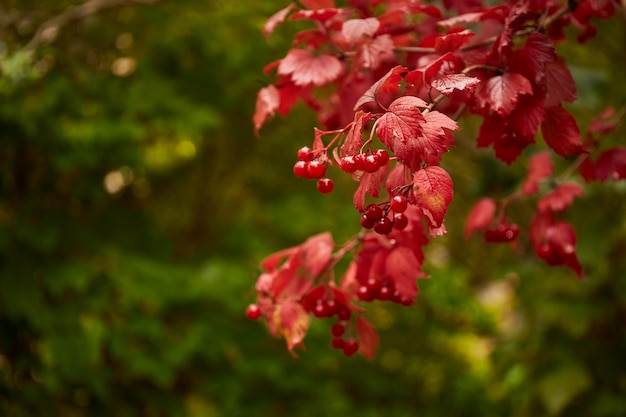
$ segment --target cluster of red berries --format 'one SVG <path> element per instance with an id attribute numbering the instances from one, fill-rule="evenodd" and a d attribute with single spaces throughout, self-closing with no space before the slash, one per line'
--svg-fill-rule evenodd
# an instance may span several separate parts
<path id="1" fill-rule="evenodd" d="M 407 306 L 412 305 L 415 300 L 401 295 L 399 291 L 395 287 L 394 283 L 390 280 L 386 279 L 379 280 L 374 278 L 368 278 L 366 282 L 362 283 L 357 289 L 356 294 L 359 299 L 366 302 L 370 302 L 375 300 L 384 301 L 388 301 Z"/>
<path id="2" fill-rule="evenodd" d="M 308 179 L 318 179 L 317 188 L 320 193 L 327 194 L 333 191 L 334 187 L 332 180 L 325 178 L 327 167 L 325 163 L 317 159 L 314 151 L 305 146 L 298 150 L 298 161 L 294 164 L 293 171 L 297 177 Z"/>
<path id="3" fill-rule="evenodd" d="M 368 205 L 362 215 L 360 220 L 361 226 L 367 229 L 374 229 L 374 231 L 382 235 L 388 235 L 393 229 L 398 230 L 404 230 L 408 224 L 408 219 L 404 213 L 408 206 L 407 198 L 403 195 L 395 195 L 389 202 L 383 205 L 373 204 Z"/>
<path id="4" fill-rule="evenodd" d="M 377 171 L 380 168 L 386 165 L 389 160 L 389 155 L 385 149 L 377 149 L 373 152 L 369 153 L 360 153 L 355 155 L 345 156 L 340 159 L 340 168 L 347 173 L 353 173 L 360 170 L 370 173 Z"/>
<path id="5" fill-rule="evenodd" d="M 351 337 L 345 338 L 346 332 L 346 327 L 344 323 L 340 322 L 334 323 L 331 327 L 331 333 L 332 337 L 331 344 L 332 347 L 337 350 L 341 350 L 345 356 L 351 356 L 355 354 L 359 349 L 359 344 L 357 340 Z"/>

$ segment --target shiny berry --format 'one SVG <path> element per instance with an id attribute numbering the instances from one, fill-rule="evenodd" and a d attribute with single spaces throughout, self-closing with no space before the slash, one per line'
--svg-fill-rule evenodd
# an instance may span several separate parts
<path id="1" fill-rule="evenodd" d="M 328 178 L 323 178 L 319 180 L 318 181 L 317 185 L 317 189 L 320 193 L 324 194 L 327 194 L 332 192 L 334 188 L 334 184 L 332 180 Z"/>
<path id="2" fill-rule="evenodd" d="M 298 177 L 303 178 L 309 178 L 308 169 L 308 167 L 309 163 L 304 161 L 297 161 L 294 166 L 293 169 L 294 174 Z"/>
<path id="3" fill-rule="evenodd" d="M 371 204 L 366 207 L 365 211 L 365 215 L 369 218 L 375 221 L 376 221 L 382 218 L 383 214 L 383 209 L 379 206 L 375 204 Z"/>
<path id="4" fill-rule="evenodd" d="M 393 228 L 397 230 L 403 230 L 407 227 L 408 223 L 408 218 L 402 213 L 396 213 L 394 214 L 393 223 Z"/>
<path id="5" fill-rule="evenodd" d="M 403 213 L 407 208 L 408 203 L 405 197 L 401 195 L 396 195 L 391 199 L 390 204 L 390 208 L 396 213 Z"/>
<path id="6" fill-rule="evenodd" d="M 340 167 L 344 172 L 349 173 L 354 173 L 357 169 L 357 164 L 354 157 L 352 156 L 346 156 L 341 159 L 340 163 Z"/>
<path id="7" fill-rule="evenodd" d="M 379 165 L 377 161 L 377 159 L 374 155 L 370 154 L 371 155 L 367 155 L 364 159 L 363 166 L 363 170 L 369 173 L 372 173 L 378 170 L 380 166 Z"/>
<path id="8" fill-rule="evenodd" d="M 383 301 L 388 300 L 390 300 L 393 294 L 393 291 L 391 287 L 386 286 L 382 286 L 378 291 L 378 299 Z"/>
<path id="9" fill-rule="evenodd" d="M 301 148 L 300 148 L 297 153 L 298 159 L 301 161 L 312 161 L 314 158 L 314 153 L 309 147 L 305 146 Z"/>
<path id="10" fill-rule="evenodd" d="M 351 316 L 351 312 L 349 308 L 345 306 L 341 305 L 343 306 L 338 307 L 337 311 L 337 315 L 340 321 L 347 321 L 349 320 Z"/>
<path id="11" fill-rule="evenodd" d="M 261 315 L 261 310 L 258 305 L 254 304 L 251 304 L 247 307 L 246 311 L 246 315 L 249 319 L 253 320 L 257 320 Z"/>
<path id="12" fill-rule="evenodd" d="M 359 346 L 358 342 L 354 339 L 348 339 L 344 341 L 343 346 L 343 352 L 345 356 L 352 356 L 358 351 L 359 347 Z"/>
<path id="13" fill-rule="evenodd" d="M 326 173 L 326 167 L 322 162 L 313 160 L 315 161 L 308 162 L 308 170 L 309 178 L 323 178 Z"/>
<path id="14" fill-rule="evenodd" d="M 361 285 L 357 290 L 357 295 L 360 300 L 367 301 L 371 301 L 374 299 L 375 293 L 372 289 L 365 285 Z"/>
<path id="15" fill-rule="evenodd" d="M 366 155 L 361 153 L 353 156 L 356 167 L 356 170 L 364 170 L 365 159 Z"/>
<path id="16" fill-rule="evenodd" d="M 386 150 L 382 149 L 378 149 L 372 154 L 375 156 L 378 166 L 381 167 L 385 165 L 389 160 L 389 155 Z"/>
<path id="17" fill-rule="evenodd" d="M 374 226 L 374 231 L 382 235 L 386 235 L 390 233 L 392 229 L 393 225 L 392 221 L 387 217 L 384 217 L 379 220 L 378 220 Z"/>
<path id="18" fill-rule="evenodd" d="M 369 217 L 365 214 L 364 213 L 361 217 L 360 223 L 363 228 L 368 229 L 372 229 L 374 226 L 376 222 L 376 220 L 374 220 Z"/>

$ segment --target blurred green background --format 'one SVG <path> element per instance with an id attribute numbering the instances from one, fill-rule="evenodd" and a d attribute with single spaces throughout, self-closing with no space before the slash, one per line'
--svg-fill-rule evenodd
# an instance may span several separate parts
<path id="1" fill-rule="evenodd" d="M 0 415 L 15 417 L 50 416 L 291 416 L 626 416 L 626 188 L 623 183 L 592 185 L 567 215 L 580 232 L 579 255 L 590 280 L 581 283 L 569 269 L 548 267 L 533 258 L 527 238 L 522 238 L 522 251 L 463 238 L 464 217 L 479 196 L 504 197 L 522 182 L 524 160 L 508 169 L 494 159 L 490 150 L 474 150 L 475 123 L 469 120 L 444 164 L 455 180 L 456 193 L 447 218 L 449 234 L 428 246 L 425 269 L 433 278 L 422 281 L 417 306 L 403 309 L 374 303 L 368 316 L 381 334 L 382 345 L 374 361 L 344 357 L 331 349 L 327 322 L 314 322 L 298 360 L 290 356 L 282 341 L 269 336 L 263 324 L 246 320 L 243 310 L 253 299 L 259 262 L 264 256 L 325 230 L 332 230 L 339 244 L 358 230 L 358 217 L 351 206 L 352 181 L 331 170 L 337 190 L 329 196 L 320 196 L 313 185 L 290 174 L 297 148 L 311 143 L 315 115 L 299 106 L 288 119 L 271 121 L 256 140 L 251 121 L 257 90 L 271 81 L 263 76 L 262 66 L 285 55 L 297 23 L 280 28 L 267 42 L 260 32 L 267 17 L 286 5 L 287 1 L 185 0 L 117 6 L 72 22 L 51 33 L 32 56 L 22 50 L 43 22 L 66 11 L 78 1 L 0 0 Z M 622 16 L 600 26 L 600 36 L 582 47 L 574 41 L 562 47 L 580 87 L 580 101 L 571 107 L 583 128 L 607 105 L 623 107 L 626 30 Z M 534 201 L 515 204 L 512 214 L 527 226 Z M 605 141 L 615 145 L 626 136 L 623 126 Z"/>

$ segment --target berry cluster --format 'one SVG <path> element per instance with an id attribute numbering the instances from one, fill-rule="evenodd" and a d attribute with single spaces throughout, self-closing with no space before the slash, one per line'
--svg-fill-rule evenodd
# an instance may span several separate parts
<path id="1" fill-rule="evenodd" d="M 486 230 L 484 236 L 484 241 L 492 243 L 501 243 L 512 242 L 516 240 L 520 232 L 519 228 L 516 224 L 501 223 L 497 227 L 490 229 Z"/>
<path id="2" fill-rule="evenodd" d="M 359 344 L 357 340 L 351 337 L 345 338 L 344 337 L 346 333 L 346 327 L 344 323 L 338 322 L 340 323 L 334 323 L 331 327 L 331 333 L 332 337 L 331 344 L 332 347 L 337 350 L 341 350 L 345 356 L 352 356 L 357 352 L 359 348 Z"/>
<path id="3" fill-rule="evenodd" d="M 407 306 L 414 304 L 414 299 L 402 296 L 391 280 L 385 279 L 369 278 L 357 288 L 356 293 L 359 299 L 366 302 L 370 302 L 375 300 L 384 301 L 388 301 Z"/>
<path id="4" fill-rule="evenodd" d="M 361 226 L 367 229 L 372 229 L 379 234 L 386 235 L 390 233 L 393 229 L 398 230 L 404 230 L 408 224 L 408 219 L 404 213 L 408 206 L 407 198 L 403 195 L 395 195 L 389 202 L 382 205 L 375 204 L 371 204 L 366 207 L 361 217 Z"/>
<path id="5" fill-rule="evenodd" d="M 376 172 L 379 169 L 387 164 L 389 160 L 389 155 L 385 149 L 377 149 L 373 152 L 369 153 L 360 153 L 355 155 L 345 156 L 340 159 L 340 168 L 347 173 L 353 173 L 360 170 L 370 173 Z"/>
<path id="6" fill-rule="evenodd" d="M 333 191 L 334 187 L 332 180 L 328 178 L 324 178 L 326 174 L 327 168 L 326 164 L 322 161 L 316 158 L 316 153 L 308 147 L 304 146 L 297 151 L 298 161 L 294 164 L 293 171 L 297 177 L 308 179 L 318 179 L 317 186 L 318 191 L 323 194 L 327 194 Z"/>

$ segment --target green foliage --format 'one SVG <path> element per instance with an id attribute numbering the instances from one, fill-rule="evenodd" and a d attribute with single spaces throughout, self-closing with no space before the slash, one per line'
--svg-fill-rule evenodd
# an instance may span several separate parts
<path id="1" fill-rule="evenodd" d="M 398 416 L 532 416 L 536 415 L 617 416 L 626 414 L 626 341 L 623 329 L 626 306 L 625 262 L 626 226 L 622 213 L 625 189 L 622 184 L 591 188 L 572 214 L 581 226 L 580 257 L 589 269 L 589 281 L 579 283 L 568 271 L 548 268 L 506 247 L 491 247 L 462 237 L 463 219 L 472 202 L 485 192 L 508 193 L 515 182 L 488 153 L 477 155 L 474 165 L 446 157 L 458 191 L 448 217 L 450 234 L 428 250 L 430 280 L 423 281 L 417 308 L 375 308 L 370 318 L 382 335 L 382 348 L 375 360 L 345 359 L 330 349 L 325 327 L 313 327 L 300 359 L 290 358 L 280 341 L 269 338 L 261 326 L 244 319 L 260 257 L 325 229 L 339 230 L 338 242 L 358 228 L 358 218 L 348 206 L 354 183 L 337 181 L 335 193 L 321 197 L 312 185 L 290 175 L 295 152 L 312 133 L 312 115 L 299 109 L 289 123 L 271 122 L 260 141 L 253 137 L 250 119 L 264 64 L 285 50 L 288 28 L 280 28 L 267 43 L 260 34 L 263 22 L 283 4 L 263 2 L 183 0 L 110 8 L 61 28 L 55 40 L 29 55 L 21 51 L 41 22 L 64 11 L 70 3 L 16 2 L 23 12 L 38 11 L 29 27 L 3 26 L 0 87 L 0 416 L 317 416 L 321 415 Z M 594 103 L 623 103 L 621 78 L 620 63 L 606 59 L 599 81 L 585 77 L 596 56 L 572 47 L 585 94 L 596 94 Z M 625 32 L 618 19 L 594 45 L 609 57 L 619 54 Z M 592 110 L 582 104 L 579 109 L 583 121 Z"/>

